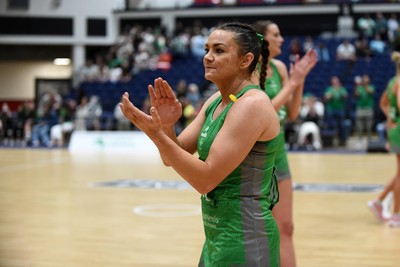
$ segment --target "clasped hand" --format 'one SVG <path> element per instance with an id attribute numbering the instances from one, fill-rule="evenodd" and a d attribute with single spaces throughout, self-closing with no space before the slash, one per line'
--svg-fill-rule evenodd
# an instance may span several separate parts
<path id="1" fill-rule="evenodd" d="M 133 105 L 133 104 L 129 99 L 129 95 L 126 91 L 122 97 L 121 103 L 119 105 L 124 115 L 137 127 L 148 135 L 150 136 L 155 134 L 163 128 L 174 127 L 175 124 L 182 115 L 182 108 L 181 104 L 177 99 L 172 89 L 167 82 L 161 78 L 157 78 L 154 82 L 154 87 L 151 85 L 148 86 L 149 95 L 151 104 L 150 115 L 147 114 Z"/>
<path id="2" fill-rule="evenodd" d="M 300 59 L 298 55 L 297 54 L 295 63 L 292 63 L 290 67 L 290 78 L 295 80 L 299 82 L 299 83 L 303 82 L 305 78 L 308 74 L 314 67 L 318 61 L 318 56 L 317 52 L 313 49 L 311 49 Z"/>

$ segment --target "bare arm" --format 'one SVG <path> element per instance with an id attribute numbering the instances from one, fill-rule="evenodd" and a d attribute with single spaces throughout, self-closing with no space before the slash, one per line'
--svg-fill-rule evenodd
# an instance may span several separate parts
<path id="1" fill-rule="evenodd" d="M 381 110 L 385 115 L 387 119 L 389 115 L 389 107 L 388 92 L 387 94 L 388 87 L 382 94 L 380 98 L 380 100 L 379 105 Z"/>
<path id="2" fill-rule="evenodd" d="M 129 100 L 129 96 L 126 92 L 122 99 L 120 106 L 125 116 L 140 129 L 145 132 L 158 148 L 163 158 L 165 158 L 176 171 L 201 194 L 207 193 L 213 189 L 238 166 L 249 152 L 254 144 L 258 140 L 268 140 L 273 138 L 279 133 L 279 124 L 277 116 L 267 96 L 262 91 L 254 90 L 254 92 L 248 92 L 239 99 L 231 109 L 226 118 L 224 125 L 216 137 L 211 147 L 207 158 L 204 162 L 183 149 L 170 138 L 165 133 L 162 129 L 160 118 L 157 112 L 156 108 L 152 107 L 150 115 L 145 114 L 134 106 Z"/>
<path id="3" fill-rule="evenodd" d="M 278 95 L 272 99 L 272 102 L 276 111 L 278 111 L 283 105 L 287 106 L 289 120 L 296 120 L 299 114 L 300 108 L 302 101 L 304 85 L 305 79 L 308 74 L 316 64 L 318 59 L 317 54 L 315 50 L 309 50 L 301 59 L 297 58 L 296 62 L 290 66 L 290 77 L 288 74 L 287 67 L 282 61 L 274 60 L 275 63 L 281 76 L 282 88 Z"/>

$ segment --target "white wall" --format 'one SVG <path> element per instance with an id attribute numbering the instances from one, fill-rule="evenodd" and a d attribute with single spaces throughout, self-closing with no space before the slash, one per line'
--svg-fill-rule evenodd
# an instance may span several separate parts
<path id="1" fill-rule="evenodd" d="M 35 78 L 52 79 L 57 79 L 72 78 L 73 69 L 78 69 L 84 62 L 85 57 L 84 50 L 84 45 L 110 45 L 114 43 L 118 34 L 118 25 L 113 12 L 117 10 L 124 10 L 125 0 L 30 0 L 29 10 L 7 10 L 7 1 L 0 0 L 0 16 L 41 17 L 73 18 L 73 36 L 68 37 L 62 36 L 2 35 L 0 38 L 0 44 L 16 44 L 71 45 L 72 49 L 72 59 L 73 65 L 64 67 L 53 65 L 52 61 L 44 62 L 28 61 L 24 62 L 18 61 L 14 61 L 0 62 L 0 99 L 5 100 L 20 100 L 33 99 L 35 90 Z M 107 19 L 107 35 L 104 37 L 86 37 L 86 22 L 87 18 L 103 18 Z M 54 4 L 59 2 L 59 6 Z"/>
<path id="2" fill-rule="evenodd" d="M 94 44 L 105 45 L 113 43 L 118 33 L 118 29 L 112 11 L 124 9 L 124 0 L 55 0 L 61 4 L 54 6 L 54 0 L 31 0 L 30 5 L 28 10 L 18 10 L 14 11 L 7 10 L 6 1 L 2 0 L 0 3 L 0 16 L 13 16 L 36 17 L 44 16 L 47 17 L 72 17 L 74 20 L 73 31 L 74 35 L 72 37 L 52 36 L 25 36 L 3 35 L 0 39 L 0 43 L 20 43 L 43 44 Z M 89 38 L 85 36 L 86 30 L 86 18 L 107 18 L 107 36 L 103 37 Z"/>
<path id="3" fill-rule="evenodd" d="M 55 66 L 52 62 L 42 61 L 18 61 L 16 62 L 0 62 L 0 100 L 33 100 L 35 95 L 35 81 L 37 78 L 42 79 L 67 79 L 71 78 L 72 74 L 71 66 Z"/>

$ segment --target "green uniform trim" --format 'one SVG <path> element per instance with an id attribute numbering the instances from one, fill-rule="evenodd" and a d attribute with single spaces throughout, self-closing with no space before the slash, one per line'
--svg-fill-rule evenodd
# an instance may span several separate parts
<path id="1" fill-rule="evenodd" d="M 279 196 L 276 178 L 274 174 L 274 165 L 276 152 L 280 144 L 279 136 L 271 140 L 263 142 L 257 142 L 241 164 L 230 174 L 212 191 L 201 197 L 203 222 L 206 237 L 199 266 L 214 267 L 242 266 L 255 267 L 279 267 L 279 231 L 271 212 L 272 207 L 277 203 Z M 221 95 L 206 109 L 206 120 L 202 128 L 198 143 L 198 150 L 200 159 L 205 160 L 212 144 L 219 131 L 223 126 L 226 117 L 234 102 L 230 102 L 223 112 L 215 119 L 212 118 L 216 108 L 221 102 Z M 236 97 L 240 98 L 246 91 L 260 87 L 252 85 L 243 89 Z"/>
<path id="2" fill-rule="evenodd" d="M 397 77 L 393 77 L 389 82 L 387 89 L 388 98 L 390 107 L 389 110 L 389 117 L 388 119 L 395 123 L 397 123 L 397 127 L 389 129 L 387 134 L 391 152 L 395 153 L 400 154 L 400 112 L 397 103 L 397 96 L 394 94 L 393 89 L 394 85 L 398 78 Z"/>

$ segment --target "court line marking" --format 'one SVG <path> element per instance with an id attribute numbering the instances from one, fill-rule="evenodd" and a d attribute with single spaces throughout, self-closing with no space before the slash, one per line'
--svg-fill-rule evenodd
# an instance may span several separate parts
<path id="1" fill-rule="evenodd" d="M 137 215 L 149 217 L 180 217 L 197 216 L 201 214 L 201 209 L 199 205 L 184 204 L 174 203 L 170 203 L 166 204 L 152 204 L 137 206 L 133 208 L 133 213 Z"/>
<path id="2" fill-rule="evenodd" d="M 188 190 L 193 190 L 193 187 L 185 181 L 165 180 L 139 179 L 118 179 L 116 180 L 90 183 L 88 186 L 90 188 L 129 188 L 152 189 L 163 189 Z M 356 192 L 360 193 L 367 192 L 375 192 L 383 189 L 383 185 L 373 184 L 344 184 L 336 183 L 338 184 L 322 183 L 293 183 L 292 187 L 294 191 L 307 192 Z"/>

